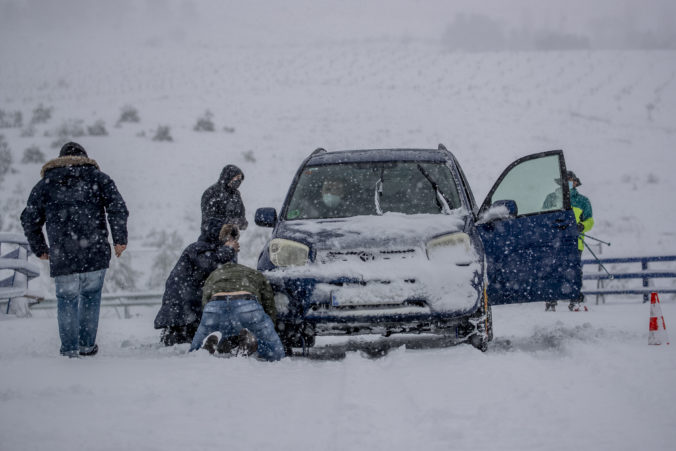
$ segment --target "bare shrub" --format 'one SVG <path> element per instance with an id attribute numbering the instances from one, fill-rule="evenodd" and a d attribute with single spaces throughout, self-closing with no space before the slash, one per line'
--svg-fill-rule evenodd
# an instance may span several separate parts
<path id="1" fill-rule="evenodd" d="M 48 122 L 52 118 L 53 107 L 46 107 L 40 103 L 33 111 L 31 119 L 30 124 L 39 124 Z"/>
<path id="2" fill-rule="evenodd" d="M 23 125 L 23 117 L 21 111 L 17 111 L 11 112 L 0 109 L 0 128 L 21 128 Z"/>
<path id="3" fill-rule="evenodd" d="M 207 110 L 202 117 L 198 118 L 197 122 L 194 127 L 194 130 L 199 132 L 204 131 L 211 132 L 215 131 L 215 127 L 212 119 L 214 114 Z"/>
<path id="4" fill-rule="evenodd" d="M 255 157 L 254 152 L 253 150 L 250 150 L 242 152 L 243 158 L 248 162 L 254 163 L 257 161 Z"/>
<path id="5" fill-rule="evenodd" d="M 91 136 L 107 136 L 108 134 L 107 130 L 105 126 L 105 122 L 102 120 L 98 120 L 93 124 L 87 127 L 87 133 Z"/>
<path id="6" fill-rule="evenodd" d="M 24 150 L 23 156 L 21 162 L 22 164 L 39 163 L 43 163 L 47 160 L 44 154 L 37 145 L 32 145 Z"/>
<path id="7" fill-rule="evenodd" d="M 121 114 L 117 122 L 118 125 L 122 123 L 136 123 L 140 122 L 140 119 L 138 111 L 136 108 L 130 105 L 124 105 L 121 110 Z"/>
<path id="8" fill-rule="evenodd" d="M 170 127 L 168 126 L 159 125 L 156 130 L 154 135 L 152 139 L 154 141 L 173 141 L 173 139 L 170 132 Z"/>

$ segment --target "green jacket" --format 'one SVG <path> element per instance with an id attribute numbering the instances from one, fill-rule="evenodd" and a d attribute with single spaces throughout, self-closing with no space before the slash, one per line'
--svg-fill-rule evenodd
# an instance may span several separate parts
<path id="1" fill-rule="evenodd" d="M 246 266 L 234 263 L 227 263 L 220 266 L 210 274 L 205 283 L 202 290 L 202 301 L 205 306 L 209 302 L 214 294 L 220 292 L 226 292 L 247 291 L 255 295 L 270 318 L 275 322 L 277 314 L 274 299 L 274 294 L 271 286 L 263 274 Z"/>
<path id="2" fill-rule="evenodd" d="M 594 222 L 592 215 L 592 207 L 588 198 L 577 191 L 578 190 L 574 188 L 570 190 L 570 197 L 571 205 L 575 214 L 576 220 L 579 223 L 583 225 L 582 233 L 585 233 L 592 229 Z M 578 239 L 578 248 L 580 251 L 584 250 L 584 246 L 583 237 L 580 235 Z"/>

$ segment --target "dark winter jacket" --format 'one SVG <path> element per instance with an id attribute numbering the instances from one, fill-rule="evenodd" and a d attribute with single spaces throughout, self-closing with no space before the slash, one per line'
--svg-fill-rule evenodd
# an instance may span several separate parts
<path id="1" fill-rule="evenodd" d="M 206 222 L 198 241 L 191 244 L 185 249 L 167 279 L 161 307 L 154 321 L 154 328 L 159 329 L 172 326 L 183 326 L 200 320 L 202 312 L 202 287 L 209 274 L 219 265 L 233 260 L 237 253 L 231 248 L 219 242 L 218 237 L 222 222 L 218 220 L 211 220 Z"/>
<path id="2" fill-rule="evenodd" d="M 51 277 L 93 271 L 108 268 L 111 255 L 111 250 L 106 222 L 106 214 L 114 244 L 127 245 L 127 225 L 128 211 L 124 201 L 111 178 L 99 170 L 98 164 L 94 160 L 79 156 L 64 156 L 47 162 L 42 169 L 42 178 L 33 189 L 21 216 L 21 222 L 32 251 L 37 255 L 49 254 Z M 44 224 L 46 226 L 48 245 L 42 230 Z"/>
<path id="3" fill-rule="evenodd" d="M 202 302 L 205 304 L 209 302 L 215 293 L 224 292 L 228 292 L 247 291 L 255 295 L 263 307 L 264 311 L 268 314 L 274 323 L 276 320 L 277 313 L 274 301 L 274 294 L 270 284 L 262 273 L 246 266 L 235 263 L 228 263 L 218 267 L 208 278 L 205 283 L 203 289 Z"/>
<path id="4" fill-rule="evenodd" d="M 238 190 L 228 185 L 235 176 L 242 174 L 242 181 L 244 178 L 243 172 L 236 166 L 232 165 L 227 165 L 222 171 L 220 176 L 218 182 L 206 189 L 201 198 L 202 226 L 207 219 L 214 218 L 218 219 L 225 223 L 238 225 L 243 230 L 248 224 L 245 218 L 245 208 Z"/>

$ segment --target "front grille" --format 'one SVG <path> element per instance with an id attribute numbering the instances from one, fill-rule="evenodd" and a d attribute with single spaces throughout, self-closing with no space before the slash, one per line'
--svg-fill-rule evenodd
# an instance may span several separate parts
<path id="1" fill-rule="evenodd" d="M 321 252 L 318 256 L 318 261 L 324 264 L 338 262 L 356 262 L 358 261 L 365 262 L 381 260 L 403 260 L 413 258 L 417 253 L 416 249 L 410 248 L 409 249 L 387 250 L 354 250 Z"/>

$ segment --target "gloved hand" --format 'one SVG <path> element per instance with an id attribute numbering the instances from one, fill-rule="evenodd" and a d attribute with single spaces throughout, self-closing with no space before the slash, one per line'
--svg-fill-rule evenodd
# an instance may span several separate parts
<path id="1" fill-rule="evenodd" d="M 584 231 L 584 225 L 581 223 L 577 223 L 578 232 L 581 233 L 585 232 Z"/>

